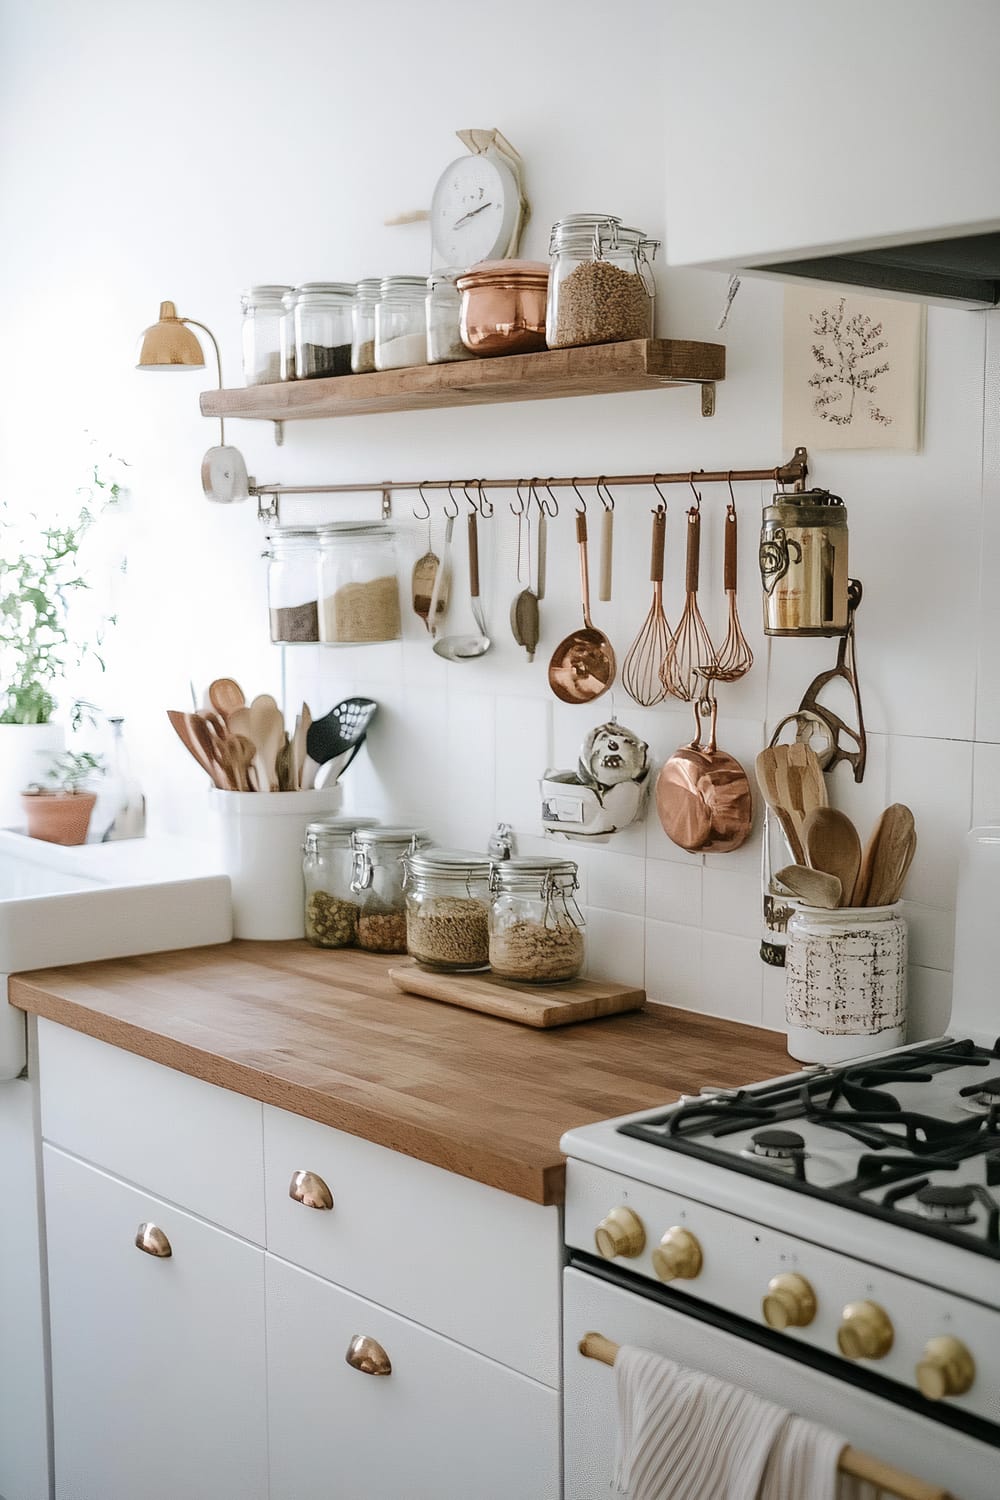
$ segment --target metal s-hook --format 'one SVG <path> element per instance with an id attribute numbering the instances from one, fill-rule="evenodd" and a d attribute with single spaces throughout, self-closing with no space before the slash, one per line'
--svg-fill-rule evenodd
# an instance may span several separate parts
<path id="1" fill-rule="evenodd" d="M 658 480 L 659 476 L 655 473 L 652 477 L 652 483 L 657 494 L 663 510 L 666 512 L 668 508 L 667 499 L 660 487 Z"/>
<path id="2" fill-rule="evenodd" d="M 431 518 L 431 509 L 428 501 L 425 495 L 423 486 L 425 482 L 419 482 L 417 486 L 420 500 L 423 504 L 425 513 L 421 513 L 417 510 L 416 506 L 412 507 L 412 513 L 415 519 L 422 521 L 429 521 Z"/>
<path id="3" fill-rule="evenodd" d="M 606 512 L 610 512 L 614 511 L 615 505 L 615 499 L 608 486 L 605 476 L 600 476 L 596 487 L 596 491 Z"/>
<path id="4" fill-rule="evenodd" d="M 449 499 L 454 506 L 454 510 L 449 510 L 447 504 L 444 505 L 443 512 L 447 519 L 455 520 L 459 516 L 460 506 L 453 492 L 452 482 L 448 480 L 447 485 Z"/>
<path id="5" fill-rule="evenodd" d="M 485 480 L 481 478 L 475 481 L 478 494 L 478 507 L 480 516 L 484 519 L 491 519 L 494 513 L 494 507 L 491 501 L 485 496 L 484 489 Z"/>
<path id="6" fill-rule="evenodd" d="M 516 492 L 518 504 L 518 508 L 515 508 L 514 502 L 509 502 L 509 507 L 511 514 L 520 520 L 525 514 L 528 502 L 522 494 L 521 489 L 522 484 L 528 482 L 523 480 L 518 480 L 516 484 Z"/>
<path id="7" fill-rule="evenodd" d="M 546 513 L 549 518 L 555 519 L 559 513 L 559 507 L 558 502 L 553 492 L 550 481 L 542 481 L 548 493 L 549 501 L 545 503 Z"/>
<path id="8" fill-rule="evenodd" d="M 735 498 L 732 480 L 732 469 L 727 474 L 727 482 L 730 498 L 730 508 L 735 511 Z"/>
<path id="9" fill-rule="evenodd" d="M 587 506 L 586 501 L 579 488 L 575 476 L 571 481 L 571 485 L 576 495 L 579 502 L 578 515 L 586 515 L 587 511 Z"/>
<path id="10" fill-rule="evenodd" d="M 695 487 L 694 482 L 694 471 L 689 471 L 689 484 L 695 499 L 698 511 L 700 512 L 702 497 Z"/>

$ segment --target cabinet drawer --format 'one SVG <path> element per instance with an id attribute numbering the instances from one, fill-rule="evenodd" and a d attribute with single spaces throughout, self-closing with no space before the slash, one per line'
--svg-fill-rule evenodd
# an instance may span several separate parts
<path id="1" fill-rule="evenodd" d="M 331 1495 L 439 1500 L 559 1500 L 559 1399 L 556 1392 L 320 1279 L 266 1255 L 270 1500 L 330 1500 Z M 376 1341 L 391 1361 L 391 1373 L 381 1377 L 352 1367 L 344 1356 L 357 1335 Z"/>
<path id="2" fill-rule="evenodd" d="M 56 1489 L 57 1500 L 207 1500 L 211 1497 L 266 1498 L 266 1387 L 264 1321 L 264 1251 L 49 1146 L 43 1148 L 47 1226 Z M 134 1245 L 138 1225 L 153 1222 L 169 1239 L 169 1259 L 143 1253 Z"/>
<path id="3" fill-rule="evenodd" d="M 550 1386 L 558 1386 L 559 1294 L 562 1254 L 559 1209 L 538 1205 L 336 1130 L 265 1105 L 264 1140 L 268 1248 L 285 1259 L 453 1338 Z M 323 1180 L 334 1203 L 331 1210 L 309 1207 L 290 1196 L 290 1182 L 296 1172 L 308 1172 Z"/>
<path id="4" fill-rule="evenodd" d="M 261 1104 L 48 1021 L 38 1021 L 39 1070 L 42 1132 L 44 1139 L 248 1239 L 262 1245 L 264 1233 Z"/>

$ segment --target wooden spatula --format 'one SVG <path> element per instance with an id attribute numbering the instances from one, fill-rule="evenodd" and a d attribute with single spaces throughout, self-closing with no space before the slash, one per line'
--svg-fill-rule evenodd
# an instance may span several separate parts
<path id="1" fill-rule="evenodd" d="M 826 806 L 828 801 L 826 785 L 818 758 L 809 745 L 793 743 L 774 746 L 777 785 L 780 799 L 793 825 L 800 844 L 804 848 L 803 829 L 806 817 L 816 808 Z"/>
<path id="2" fill-rule="evenodd" d="M 790 865 L 775 873 L 774 881 L 778 888 L 801 900 L 806 904 L 824 909 L 837 909 L 842 903 L 842 886 L 836 875 L 799 865 Z"/>
<path id="3" fill-rule="evenodd" d="M 786 842 L 796 864 L 802 866 L 806 863 L 805 852 L 796 827 L 788 811 L 783 804 L 778 783 L 778 762 L 774 751 L 779 747 L 768 747 L 757 755 L 755 762 L 756 779 L 762 795 L 781 826 Z"/>
<path id="4" fill-rule="evenodd" d="M 893 804 L 883 812 L 865 852 L 856 887 L 856 905 L 873 906 L 891 905 L 898 900 L 916 849 L 916 836 L 912 811 L 904 804 Z"/>
<path id="5" fill-rule="evenodd" d="M 809 864 L 813 870 L 826 872 L 837 877 L 842 888 L 842 902 L 850 899 L 855 887 L 862 857 L 860 839 L 852 820 L 839 810 L 828 807 L 817 807 L 807 814 L 803 824 L 803 839 Z"/>

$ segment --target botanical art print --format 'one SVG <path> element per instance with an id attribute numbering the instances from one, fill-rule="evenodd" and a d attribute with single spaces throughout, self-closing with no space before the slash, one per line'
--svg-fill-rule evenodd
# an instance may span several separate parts
<path id="1" fill-rule="evenodd" d="M 819 284 L 786 288 L 784 327 L 784 444 L 803 444 L 812 449 L 887 447 L 911 449 L 919 447 L 923 393 L 924 308 L 922 304 L 857 296 L 836 287 Z"/>

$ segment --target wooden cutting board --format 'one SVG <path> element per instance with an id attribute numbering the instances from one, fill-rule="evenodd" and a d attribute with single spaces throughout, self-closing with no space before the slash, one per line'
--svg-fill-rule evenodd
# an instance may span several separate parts
<path id="1" fill-rule="evenodd" d="M 514 983 L 489 974 L 450 974 L 429 972 L 411 961 L 391 968 L 388 976 L 400 990 L 538 1028 L 548 1028 L 639 1009 L 645 1005 L 645 990 L 606 982 L 581 980 L 559 985 L 532 986 Z"/>

